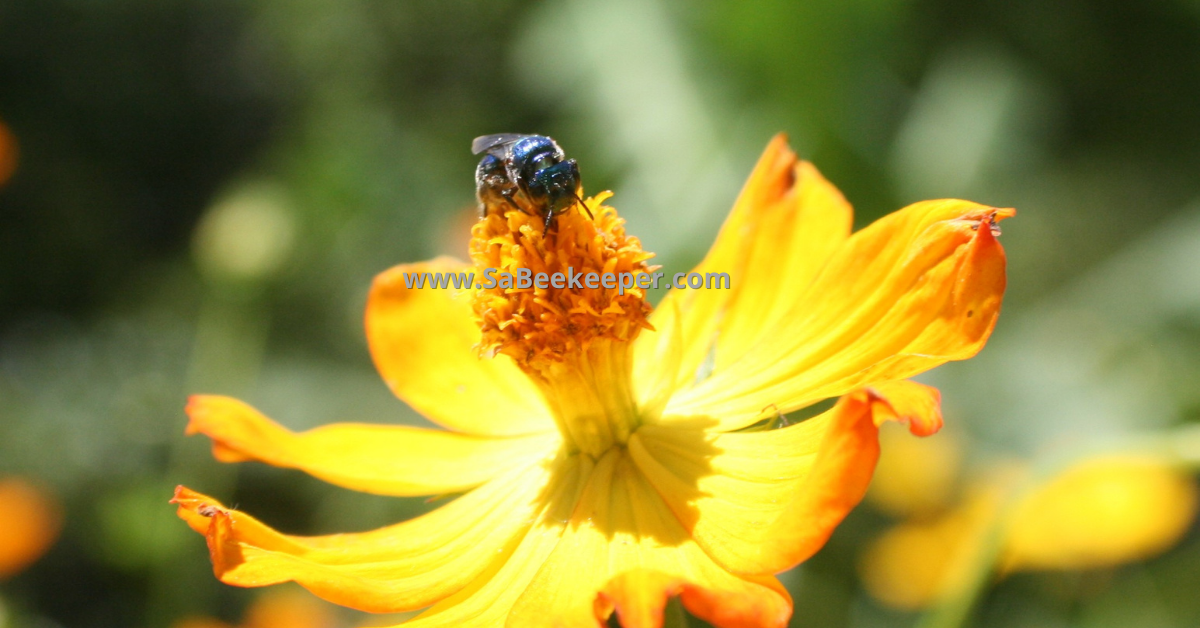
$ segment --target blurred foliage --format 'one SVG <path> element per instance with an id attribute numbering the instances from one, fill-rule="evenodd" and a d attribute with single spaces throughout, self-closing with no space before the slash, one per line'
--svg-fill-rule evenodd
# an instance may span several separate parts
<path id="1" fill-rule="evenodd" d="M 0 473 L 33 477 L 53 487 L 67 513 L 61 539 L 40 562 L 0 585 L 0 622 L 15 626 L 164 626 L 191 615 L 237 623 L 257 593 L 223 586 L 213 579 L 203 545 L 176 520 L 166 502 L 175 483 L 198 486 L 290 533 L 369 529 L 425 510 L 423 501 L 360 496 L 284 470 L 212 462 L 206 443 L 182 437 L 184 397 L 195 392 L 235 394 L 297 429 L 337 420 L 420 423 L 374 375 L 361 332 L 362 303 L 372 276 L 393 264 L 443 253 L 460 254 L 473 204 L 471 137 L 497 131 L 534 131 L 554 136 L 580 162 L 588 192 L 611 188 L 632 229 L 670 270 L 685 269 L 704 253 L 759 149 L 779 129 L 855 203 L 860 225 L 915 199 L 954 196 L 1020 209 L 1003 237 L 1010 261 L 1010 292 L 997 334 L 982 357 L 933 372 L 968 466 L 1015 455 L 1036 460 L 1072 447 L 1200 419 L 1200 108 L 1200 5 L 1193 0 L 1144 2 L 903 0 L 690 2 L 659 0 L 321 2 L 270 0 L 10 0 L 0 5 L 0 117 L 16 144 L 0 131 L 0 166 L 16 154 L 16 168 L 0 195 Z M 1200 538 L 1192 530 L 1177 549 L 1148 562 L 1087 572 L 1014 574 L 990 591 L 974 615 L 977 625 L 1184 626 L 1200 624 Z M 817 557 L 783 577 L 796 598 L 796 626 L 907 626 L 916 618 L 881 606 L 865 593 L 854 570 L 864 545 L 892 522 L 888 509 L 859 508 Z"/>

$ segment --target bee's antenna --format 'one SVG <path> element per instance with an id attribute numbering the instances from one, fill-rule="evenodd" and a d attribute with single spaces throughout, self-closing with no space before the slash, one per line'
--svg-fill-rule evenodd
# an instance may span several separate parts
<path id="1" fill-rule="evenodd" d="M 574 198 L 575 197 L 579 204 L 587 214 L 590 219 L 594 221 L 594 217 L 592 213 L 584 201 L 577 193 L 573 193 Z"/>

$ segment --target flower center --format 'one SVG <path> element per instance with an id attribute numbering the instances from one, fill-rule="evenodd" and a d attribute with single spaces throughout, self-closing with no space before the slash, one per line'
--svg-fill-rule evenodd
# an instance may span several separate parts
<path id="1" fill-rule="evenodd" d="M 647 318 L 651 309 L 637 280 L 655 269 L 645 263 L 653 255 L 642 250 L 638 238 L 624 234 L 624 223 L 613 208 L 601 204 L 611 195 L 605 193 L 586 201 L 587 211 L 578 205 L 557 216 L 545 233 L 542 218 L 515 210 L 491 213 L 473 227 L 470 252 L 479 274 L 496 268 L 494 286 L 477 288 L 472 305 L 482 332 L 480 351 L 491 356 L 500 353 L 510 356 L 542 389 L 567 443 L 594 457 L 625 441 L 637 426 L 637 413 L 630 386 L 630 345 L 642 328 L 650 328 Z"/>

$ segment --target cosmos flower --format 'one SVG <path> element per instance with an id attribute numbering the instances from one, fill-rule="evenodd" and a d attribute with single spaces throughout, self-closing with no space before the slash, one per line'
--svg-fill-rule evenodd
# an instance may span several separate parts
<path id="1" fill-rule="evenodd" d="M 985 556 L 991 533 L 999 536 L 1000 549 L 994 569 L 1001 576 L 1020 571 L 1055 571 L 1103 568 L 1151 558 L 1176 544 L 1194 522 L 1199 496 L 1194 477 L 1171 461 L 1144 454 L 1106 455 L 1082 459 L 1041 481 L 1031 481 L 1032 470 L 1029 464 L 1011 464 L 993 470 L 970 487 L 962 501 L 937 516 L 905 521 L 884 533 L 867 548 L 860 568 L 866 589 L 882 603 L 899 609 L 916 610 L 959 595 L 973 582 L 972 571 L 991 558 Z"/>
<path id="2" fill-rule="evenodd" d="M 207 538 L 216 576 L 230 585 L 261 586 L 292 580 L 333 602 L 373 612 L 427 609 L 405 626 L 600 626 L 615 611 L 625 627 L 660 626 L 667 597 L 677 596 L 688 611 L 718 626 L 785 626 L 792 602 L 775 575 L 813 555 L 866 491 L 878 454 L 877 424 L 890 418 L 906 421 L 914 433 L 931 434 L 941 426 L 938 391 L 906 379 L 945 362 L 970 357 L 982 348 L 996 321 L 1005 284 L 1005 260 L 995 223 L 1013 212 L 954 199 L 916 203 L 851 235 L 851 206 L 810 164 L 798 160 L 782 136 L 773 140 L 758 163 L 712 249 L 695 272 L 729 272 L 731 288 L 671 291 L 653 312 L 642 289 L 544 288 L 408 289 L 403 273 L 527 268 L 536 272 L 652 273 L 649 257 L 601 195 L 560 216 L 544 235 L 540 217 L 516 211 L 494 212 L 473 227 L 470 265 L 448 258 L 397 267 L 376 278 L 367 303 L 366 332 L 376 367 L 395 394 L 445 430 L 341 423 L 294 434 L 235 399 L 197 395 L 188 402 L 189 432 L 208 435 L 220 461 L 254 460 L 297 469 L 347 488 L 387 495 L 464 494 L 430 513 L 380 530 L 306 538 L 281 534 L 240 511 L 182 487 L 175 494 L 180 516 Z M 781 427 L 780 415 L 836 399 L 812 419 Z"/>

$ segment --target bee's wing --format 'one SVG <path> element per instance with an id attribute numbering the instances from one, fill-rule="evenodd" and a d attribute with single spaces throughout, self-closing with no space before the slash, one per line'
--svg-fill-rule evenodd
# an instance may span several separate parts
<path id="1" fill-rule="evenodd" d="M 474 139 L 471 146 L 473 154 L 479 154 L 501 145 L 509 144 L 527 136 L 526 134 L 508 133 L 496 134 L 481 136 Z"/>

